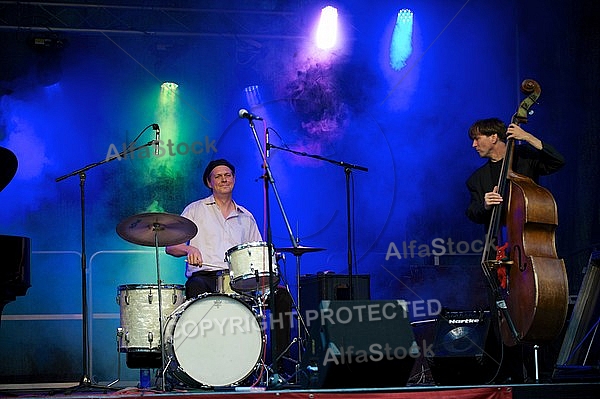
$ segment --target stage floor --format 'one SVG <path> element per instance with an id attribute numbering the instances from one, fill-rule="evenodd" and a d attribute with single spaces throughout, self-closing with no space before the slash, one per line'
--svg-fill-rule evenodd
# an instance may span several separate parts
<path id="1" fill-rule="evenodd" d="M 128 384 L 118 383 L 109 388 L 104 385 L 84 385 L 75 383 L 16 385 L 0 385 L 0 398 L 63 398 L 78 399 L 101 398 L 124 398 L 129 399 L 153 396 L 162 399 L 207 399 L 211 398 L 264 399 L 270 398 L 287 399 L 328 399 L 351 398 L 384 399 L 416 399 L 421 398 L 430 399 L 528 399 L 532 398 L 549 399 L 559 398 L 588 399 L 600 398 L 600 382 L 573 382 L 571 383 L 556 383 L 505 385 L 460 386 L 431 386 L 421 385 L 393 388 L 343 389 L 304 389 L 292 387 L 272 388 L 233 387 L 220 390 L 201 390 L 197 389 L 164 391 L 160 389 L 140 389 L 134 386 L 122 386 Z"/>

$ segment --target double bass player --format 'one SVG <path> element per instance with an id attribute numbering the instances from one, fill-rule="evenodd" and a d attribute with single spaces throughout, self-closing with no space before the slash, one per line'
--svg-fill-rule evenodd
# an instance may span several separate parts
<path id="1" fill-rule="evenodd" d="M 511 123 L 508 127 L 499 118 L 489 118 L 475 121 L 468 131 L 469 137 L 472 141 L 472 146 L 482 158 L 488 159 L 486 163 L 473 172 L 466 182 L 470 195 L 470 202 L 466 211 L 467 217 L 472 221 L 479 224 L 485 225 L 487 232 L 494 207 L 498 206 L 503 204 L 504 199 L 498 191 L 498 185 L 503 165 L 503 161 L 507 153 L 507 139 L 519 140 L 522 144 L 514 146 L 512 157 L 512 170 L 517 173 L 530 178 L 537 183 L 540 176 L 551 174 L 561 169 L 565 163 L 563 156 L 551 145 L 541 140 L 515 123 Z M 512 346 L 503 344 L 503 359 L 496 382 L 524 383 L 525 373 L 523 361 L 523 349 L 520 345 Z"/>

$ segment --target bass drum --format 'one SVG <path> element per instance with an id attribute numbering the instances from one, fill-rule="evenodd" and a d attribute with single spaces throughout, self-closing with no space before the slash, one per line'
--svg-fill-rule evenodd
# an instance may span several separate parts
<path id="1" fill-rule="evenodd" d="M 233 386 L 246 379 L 259 365 L 265 342 L 265 338 L 259 320 L 248 304 L 241 301 L 236 295 L 216 294 L 209 293 L 187 301 L 176 310 L 167 321 L 165 328 L 165 348 L 169 369 L 176 378 L 188 386 L 207 388 Z"/>

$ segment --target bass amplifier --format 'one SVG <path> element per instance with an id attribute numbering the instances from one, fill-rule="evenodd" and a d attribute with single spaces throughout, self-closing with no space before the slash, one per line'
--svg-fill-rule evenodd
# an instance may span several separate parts
<path id="1" fill-rule="evenodd" d="M 440 314 L 435 325 L 435 336 L 431 353 L 425 355 L 433 378 L 437 385 L 466 385 L 487 383 L 492 380 L 501 362 L 500 344 L 494 337 L 491 326 L 491 315 L 489 311 L 445 311 Z"/>

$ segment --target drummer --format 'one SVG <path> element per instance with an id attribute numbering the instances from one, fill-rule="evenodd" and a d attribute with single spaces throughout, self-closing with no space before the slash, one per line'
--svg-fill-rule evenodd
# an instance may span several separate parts
<path id="1" fill-rule="evenodd" d="M 218 274 L 229 270 L 225 258 L 225 253 L 230 249 L 240 244 L 263 241 L 254 217 L 248 210 L 234 201 L 232 196 L 235 183 L 235 166 L 225 159 L 217 159 L 208 163 L 203 174 L 203 182 L 212 192 L 211 196 L 190 203 L 181 214 L 195 223 L 199 231 L 189 242 L 166 247 L 166 253 L 178 257 L 187 256 L 186 271 L 186 297 L 190 299 L 202 294 L 216 292 Z M 290 318 L 292 302 L 289 292 L 283 287 L 279 287 L 275 290 L 276 312 L 272 317 L 279 322 L 274 323 L 277 347 L 276 352 L 278 357 L 288 345 L 290 338 Z"/>

